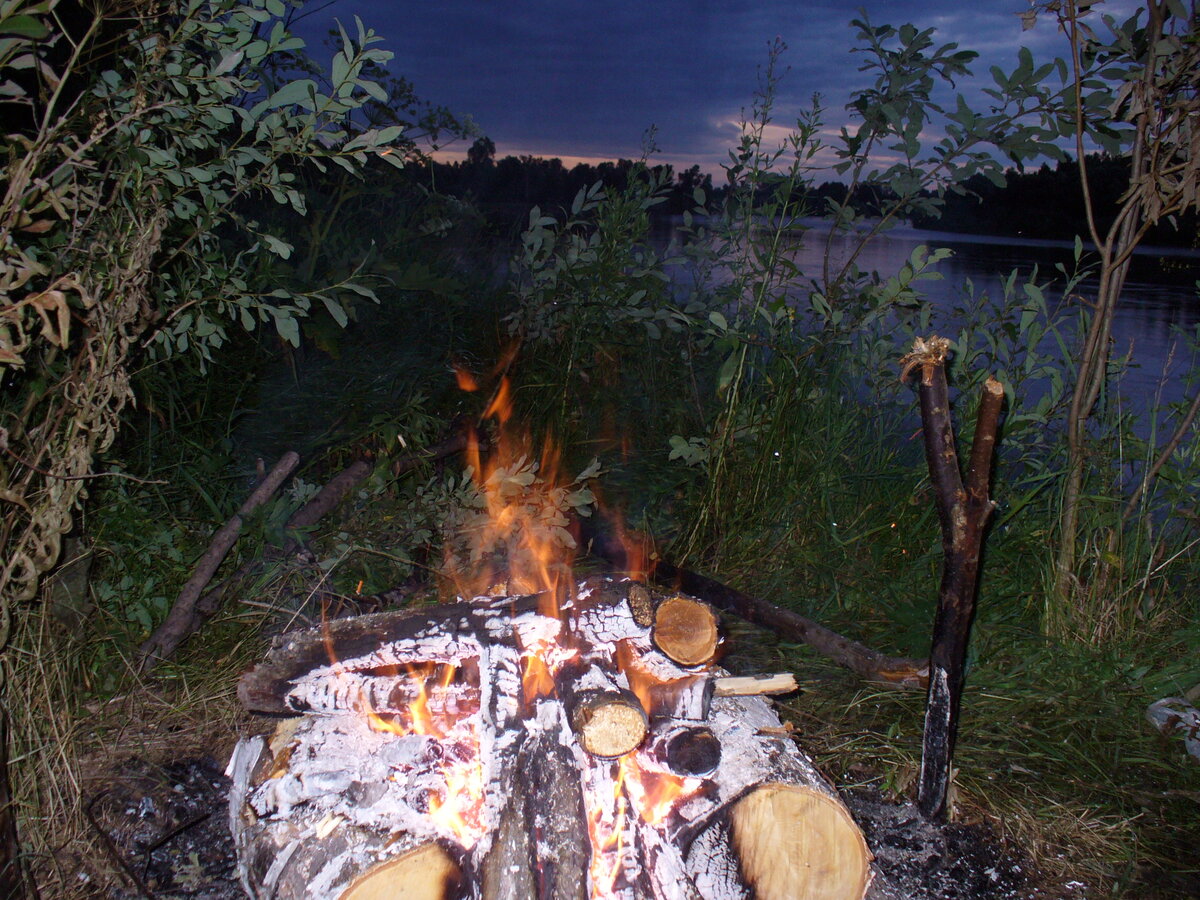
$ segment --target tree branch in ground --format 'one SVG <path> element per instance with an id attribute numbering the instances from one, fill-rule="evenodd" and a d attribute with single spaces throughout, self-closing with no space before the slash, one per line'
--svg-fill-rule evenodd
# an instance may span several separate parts
<path id="1" fill-rule="evenodd" d="M 991 466 L 1004 391 L 999 381 L 989 377 L 983 388 L 965 486 L 962 480 L 951 421 L 945 365 L 950 342 L 937 336 L 915 341 L 913 352 L 902 359 L 902 377 L 918 367 L 921 373 L 919 391 L 925 453 L 935 494 L 935 502 L 942 533 L 943 565 L 929 664 L 929 683 L 917 804 L 928 818 L 941 818 L 945 812 L 970 628 L 974 612 L 981 552 L 986 525 L 995 505 L 988 497 Z"/>
<path id="2" fill-rule="evenodd" d="M 202 617 L 197 616 L 197 603 L 203 591 L 238 538 L 244 518 L 272 497 L 299 463 L 299 456 L 290 450 L 282 457 L 234 515 L 217 531 L 164 621 L 141 646 L 139 650 L 143 671 L 148 671 L 160 661 L 170 657 L 188 636 L 193 633 L 202 621 Z"/>

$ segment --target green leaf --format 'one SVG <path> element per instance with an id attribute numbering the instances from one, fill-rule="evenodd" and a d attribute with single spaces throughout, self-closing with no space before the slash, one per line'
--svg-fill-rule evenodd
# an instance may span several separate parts
<path id="1" fill-rule="evenodd" d="M 281 338 L 289 343 L 294 347 L 300 347 L 300 332 L 298 322 L 290 311 L 284 311 L 274 310 L 276 328 Z"/>
<path id="2" fill-rule="evenodd" d="M 722 365 L 718 373 L 717 384 L 717 390 L 718 394 L 724 393 L 732 382 L 737 372 L 740 356 L 739 350 L 736 347 L 725 360 Z"/>
<path id="3" fill-rule="evenodd" d="M 294 250 L 293 246 L 269 234 L 262 234 L 261 237 L 263 241 L 267 246 L 269 250 L 285 260 L 289 258 Z"/>
<path id="4" fill-rule="evenodd" d="M 326 308 L 339 327 L 344 328 L 348 325 L 348 315 L 343 305 L 335 300 L 321 294 L 321 298 Z"/>
<path id="5" fill-rule="evenodd" d="M 26 15 L 15 15 L 0 20 L 0 34 L 9 34 L 36 40 L 42 39 L 48 36 L 50 32 L 48 27 L 40 20 L 32 16 Z"/>
<path id="6" fill-rule="evenodd" d="M 728 331 L 728 324 L 726 318 L 721 312 L 715 310 L 709 313 L 709 321 L 722 332 Z"/>
<path id="7" fill-rule="evenodd" d="M 274 92 L 271 96 L 254 107 L 252 113 L 256 118 L 263 112 L 286 106 L 297 105 L 310 111 L 314 109 L 314 98 L 316 91 L 316 84 L 310 79 L 301 79 L 285 85 Z"/>

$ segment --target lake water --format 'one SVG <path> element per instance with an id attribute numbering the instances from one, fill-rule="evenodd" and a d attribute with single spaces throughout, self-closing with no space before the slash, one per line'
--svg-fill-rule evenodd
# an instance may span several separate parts
<path id="1" fill-rule="evenodd" d="M 1185 399 L 1185 376 L 1200 367 L 1200 358 L 1193 349 L 1200 343 L 1200 299 L 1196 287 L 1200 276 L 1200 252 L 1168 248 L 1143 248 L 1136 254 L 1112 326 L 1114 355 L 1131 354 L 1131 364 L 1119 387 L 1128 408 L 1142 414 L 1157 395 L 1167 404 Z M 949 336 L 957 334 L 961 323 L 954 311 L 965 299 L 969 281 L 976 297 L 985 292 L 994 300 L 1004 297 L 1003 283 L 1014 268 L 1027 277 L 1037 266 L 1039 284 L 1055 278 L 1057 285 L 1044 293 L 1051 308 L 1060 303 L 1063 278 L 1054 266 L 1059 262 L 1070 272 L 1074 267 L 1074 244 L 1066 242 L 970 235 L 898 227 L 873 239 L 856 260 L 860 269 L 891 275 L 907 262 L 917 245 L 949 248 L 954 255 L 937 265 L 943 280 L 920 281 L 917 286 L 932 306 L 932 332 Z M 828 222 L 818 219 L 805 221 L 811 227 L 789 252 L 803 273 L 820 274 L 827 245 Z M 856 244 L 854 237 L 836 235 L 828 247 L 834 262 L 845 260 Z M 1061 307 L 1067 315 L 1064 329 L 1071 345 L 1078 345 L 1073 333 L 1076 319 L 1072 305 Z M 1095 281 L 1083 281 L 1075 291 L 1083 297 L 1095 297 Z"/>

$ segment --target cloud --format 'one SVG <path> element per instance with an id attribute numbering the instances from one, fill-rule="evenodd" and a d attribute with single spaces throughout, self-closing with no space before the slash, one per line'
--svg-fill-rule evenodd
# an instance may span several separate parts
<path id="1" fill-rule="evenodd" d="M 789 125 L 817 92 L 826 99 L 829 123 L 837 127 L 847 119 L 843 108 L 852 90 L 865 86 L 867 76 L 857 70 L 862 60 L 850 53 L 857 4 L 776 0 L 750 3 L 610 0 L 603 4 L 573 0 L 537 0 L 508 4 L 460 0 L 402 3 L 371 3 L 364 0 L 342 0 L 302 24 L 311 44 L 335 15 L 349 22 L 355 13 L 382 35 L 395 54 L 392 69 L 410 79 L 421 97 L 472 118 L 493 139 L 502 155 L 507 146 L 543 155 L 594 159 L 638 156 L 646 128 L 655 125 L 664 161 L 717 171 L 737 137 L 735 122 L 752 101 L 769 45 L 777 36 L 788 44 L 777 108 L 778 122 Z M 872 22 L 938 27 L 939 42 L 954 41 L 985 54 L 974 68 L 985 77 L 990 64 L 1012 69 L 1021 40 L 1040 50 L 1062 42 L 1050 21 L 1022 34 L 1017 14 L 1029 8 L 1022 0 L 927 0 L 865 0 Z"/>

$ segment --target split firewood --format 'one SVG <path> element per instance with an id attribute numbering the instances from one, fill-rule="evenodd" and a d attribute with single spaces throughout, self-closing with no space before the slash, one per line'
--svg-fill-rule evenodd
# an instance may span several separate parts
<path id="1" fill-rule="evenodd" d="M 791 672 L 772 675 L 748 676 L 689 676 L 668 682 L 660 682 L 649 687 L 646 691 L 648 702 L 647 710 L 651 717 L 701 721 L 708 717 L 714 697 L 778 695 L 795 691 L 798 687 Z"/>

